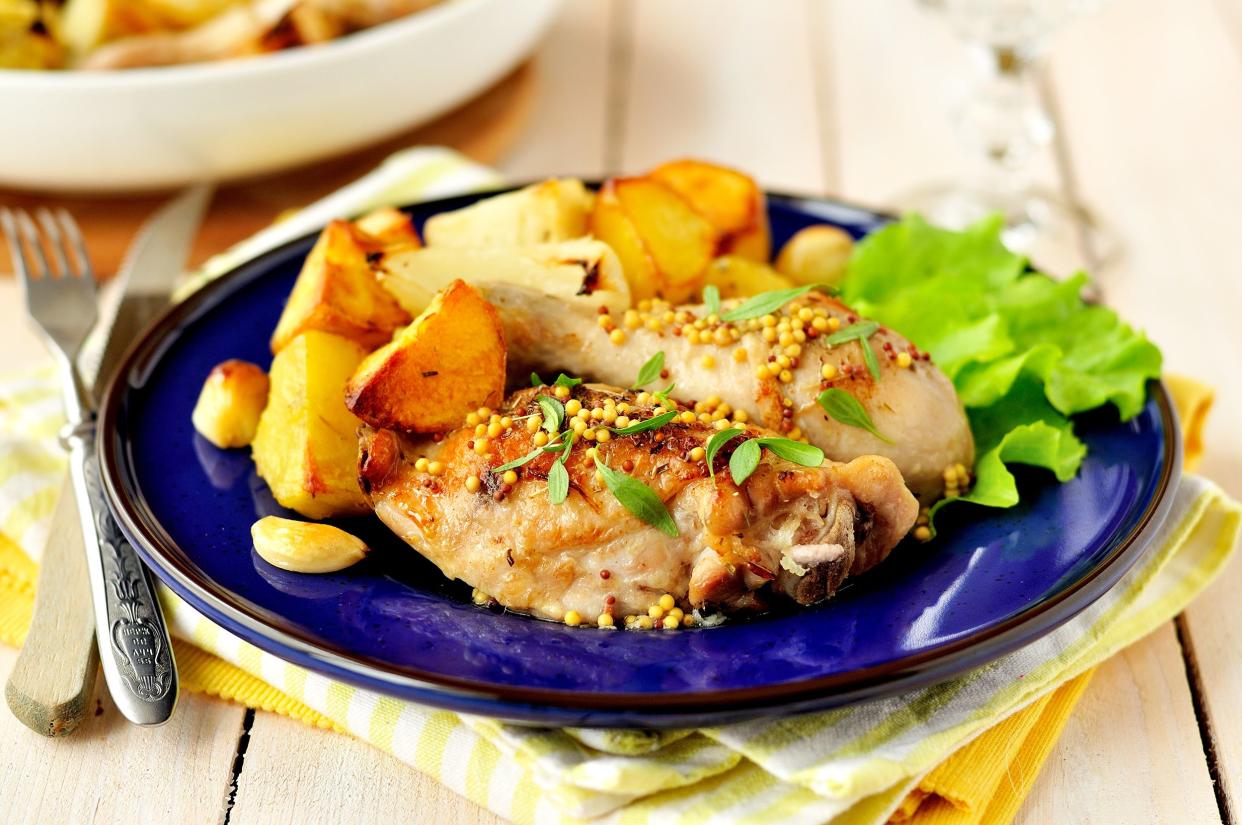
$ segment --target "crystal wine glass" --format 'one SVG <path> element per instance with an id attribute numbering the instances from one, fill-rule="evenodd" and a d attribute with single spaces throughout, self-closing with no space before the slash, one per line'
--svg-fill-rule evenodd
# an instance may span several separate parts
<path id="1" fill-rule="evenodd" d="M 1113 234 L 1083 205 L 1031 184 L 1029 172 L 1032 158 L 1051 143 L 1057 127 L 1040 94 L 1036 79 L 1051 36 L 1073 17 L 1096 9 L 1103 0 L 918 0 L 923 7 L 944 16 L 970 50 L 978 71 L 972 94 L 956 114 L 958 130 L 964 143 L 981 159 L 975 180 L 924 186 L 897 199 L 902 208 L 922 213 L 931 223 L 959 229 L 988 214 L 999 213 L 1005 218 L 1004 243 L 1055 272 L 1089 269 L 1096 272 L 1115 258 L 1119 250 Z"/>

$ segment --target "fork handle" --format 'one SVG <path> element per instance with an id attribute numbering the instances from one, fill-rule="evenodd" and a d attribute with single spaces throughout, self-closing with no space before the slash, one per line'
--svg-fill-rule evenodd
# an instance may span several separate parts
<path id="1" fill-rule="evenodd" d="M 159 725 L 170 719 L 178 694 L 178 682 L 170 638 L 152 581 L 133 548 L 116 523 L 103 492 L 99 460 L 95 450 L 95 423 L 89 420 L 69 430 L 64 438 L 70 448 L 71 470 L 90 574 L 97 642 L 104 676 L 115 705 L 128 720 L 139 725 Z"/>

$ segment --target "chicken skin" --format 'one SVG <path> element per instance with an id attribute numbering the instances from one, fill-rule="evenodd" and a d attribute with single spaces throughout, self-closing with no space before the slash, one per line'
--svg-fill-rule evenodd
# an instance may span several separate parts
<path id="1" fill-rule="evenodd" d="M 645 422 L 665 412 L 658 399 L 640 399 L 634 392 L 590 383 L 559 392 L 569 418 L 559 437 L 539 428 L 541 396 L 559 397 L 547 386 L 517 391 L 494 413 L 495 435 L 484 434 L 491 410 L 481 423 L 429 438 L 364 427 L 360 430 L 359 483 L 377 515 L 393 531 L 452 578 L 461 579 L 513 610 L 559 621 L 574 612 L 591 622 L 603 613 L 618 618 L 643 613 L 666 592 L 683 608 L 759 609 L 773 596 L 808 605 L 830 597 L 845 579 L 880 563 L 913 525 L 919 508 L 892 461 L 872 455 L 811 468 L 785 460 L 764 449 L 755 471 L 738 486 L 727 468 L 733 451 L 746 440 L 775 433 L 747 425 L 715 455 L 711 474 L 702 450 L 719 427 L 670 402 L 662 402 L 682 413 L 662 426 L 630 434 L 615 433 L 604 425 Z M 607 485 L 595 461 L 646 486 L 663 505 L 672 523 L 636 516 Z M 568 494 L 561 504 L 550 501 L 548 477 L 563 454 L 540 449 L 567 443 Z M 534 457 L 506 474 L 495 469 L 534 453 Z M 590 421 L 590 427 L 570 440 L 574 420 Z"/>
<path id="2" fill-rule="evenodd" d="M 945 469 L 973 464 L 974 444 L 965 412 L 949 379 L 922 353 L 895 332 L 880 326 L 864 338 L 875 357 L 879 380 L 873 376 L 860 340 L 834 341 L 834 333 L 864 328 L 848 306 L 820 292 L 811 292 L 760 318 L 723 324 L 701 306 L 674 306 L 657 301 L 618 317 L 595 313 L 524 288 L 502 284 L 480 285 L 499 313 L 505 330 L 512 373 L 552 367 L 623 387 L 633 383 L 643 363 L 662 350 L 667 376 L 647 386 L 652 390 L 674 382 L 673 396 L 684 400 L 718 396 L 734 409 L 747 412 L 753 422 L 787 435 L 804 436 L 834 461 L 847 461 L 867 454 L 891 458 L 916 496 L 926 504 L 943 494 Z M 885 441 L 865 429 L 835 420 L 816 401 L 820 393 L 831 386 L 845 391 L 860 403 Z M 741 303 L 727 300 L 724 311 Z"/>

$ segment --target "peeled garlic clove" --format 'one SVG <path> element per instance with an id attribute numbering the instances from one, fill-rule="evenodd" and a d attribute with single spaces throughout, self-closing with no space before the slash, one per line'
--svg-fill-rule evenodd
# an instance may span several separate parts
<path id="1" fill-rule="evenodd" d="M 299 521 L 273 516 L 267 516 L 255 522 L 251 529 L 255 550 L 268 563 L 285 570 L 302 573 L 325 573 L 338 571 L 357 563 L 370 551 L 362 540 L 336 527 L 327 524 Z"/>

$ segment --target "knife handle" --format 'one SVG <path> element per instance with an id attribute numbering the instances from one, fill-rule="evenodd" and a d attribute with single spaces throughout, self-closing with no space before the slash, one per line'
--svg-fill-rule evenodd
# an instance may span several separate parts
<path id="1" fill-rule="evenodd" d="M 99 462 L 95 449 L 95 429 L 93 420 L 73 428 L 64 438 L 70 446 L 70 471 L 74 486 L 90 575 L 95 617 L 96 638 L 105 679 L 115 704 L 125 717 L 137 725 L 159 725 L 170 719 L 178 694 L 178 682 L 169 634 L 150 578 L 135 551 L 118 526 L 110 510 L 102 488 Z"/>
<path id="2" fill-rule="evenodd" d="M 34 731 L 47 736 L 62 736 L 73 732 L 87 716 L 99 666 L 89 580 L 73 487 L 66 475 L 51 522 L 49 533 L 41 561 L 33 615 L 27 635 L 6 685 L 6 699 L 15 716 Z"/>

